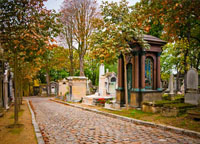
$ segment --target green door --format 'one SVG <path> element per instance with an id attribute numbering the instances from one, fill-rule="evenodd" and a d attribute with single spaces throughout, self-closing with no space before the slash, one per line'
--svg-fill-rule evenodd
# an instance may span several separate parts
<path id="1" fill-rule="evenodd" d="M 128 97 L 128 103 L 130 103 L 131 92 L 132 84 L 132 64 L 128 63 L 130 64 L 127 64 L 127 83 Z"/>

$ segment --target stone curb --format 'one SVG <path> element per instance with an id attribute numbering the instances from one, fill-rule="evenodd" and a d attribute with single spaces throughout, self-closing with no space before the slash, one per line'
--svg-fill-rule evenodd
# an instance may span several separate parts
<path id="1" fill-rule="evenodd" d="M 95 109 L 91 109 L 75 105 L 76 104 L 72 104 L 57 100 L 53 99 L 49 99 L 52 101 L 60 103 L 74 107 L 79 108 L 84 110 L 93 112 L 107 116 L 118 119 L 129 122 L 136 124 L 147 126 L 158 128 L 162 130 L 165 130 L 174 132 L 179 134 L 183 134 L 188 136 L 200 138 L 200 133 L 198 132 L 193 131 L 184 129 L 171 126 L 164 125 L 160 124 L 156 124 L 152 122 L 149 122 L 145 121 L 132 118 L 130 118 L 123 116 L 118 115 L 100 111 Z"/>
<path id="2" fill-rule="evenodd" d="M 35 134 L 37 139 L 37 143 L 40 144 L 45 144 L 45 141 L 44 143 L 43 137 L 41 133 L 38 125 L 36 121 L 34 113 L 30 105 L 29 100 L 27 100 L 28 106 L 32 116 L 32 123 L 34 127 Z"/>

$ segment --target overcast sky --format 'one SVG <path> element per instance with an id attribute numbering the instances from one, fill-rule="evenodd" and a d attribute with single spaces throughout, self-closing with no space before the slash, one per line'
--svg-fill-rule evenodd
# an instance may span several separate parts
<path id="1" fill-rule="evenodd" d="M 57 12 L 59 10 L 61 5 L 64 0 L 47 0 L 49 1 L 45 2 L 45 7 L 46 5 L 47 9 L 55 9 Z M 129 3 L 129 5 L 134 5 L 135 3 L 141 1 L 139 0 L 127 0 Z M 107 0 L 107 1 L 112 2 L 110 1 L 118 2 L 121 0 Z M 102 0 L 97 0 L 98 4 L 100 5 L 102 1 Z M 104 1 L 106 0 L 103 0 Z"/>

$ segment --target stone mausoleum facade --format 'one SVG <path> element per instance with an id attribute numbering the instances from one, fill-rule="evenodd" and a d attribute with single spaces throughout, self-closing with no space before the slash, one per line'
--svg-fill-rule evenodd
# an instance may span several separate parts
<path id="1" fill-rule="evenodd" d="M 124 76 L 124 65 L 126 65 L 127 77 L 128 99 L 129 108 L 130 107 L 141 107 L 141 103 L 145 101 L 150 101 L 161 100 L 162 95 L 162 91 L 160 83 L 161 83 L 160 70 L 160 57 L 162 50 L 162 46 L 166 44 L 166 42 L 160 39 L 153 36 L 148 35 L 144 35 L 144 40 L 148 42 L 150 45 L 150 49 L 145 49 L 141 48 L 139 44 L 131 44 L 132 51 L 126 55 L 126 63 L 124 63 L 123 56 L 121 55 L 119 56 L 118 61 L 118 84 L 116 101 L 119 106 L 124 106 L 125 102 Z"/>

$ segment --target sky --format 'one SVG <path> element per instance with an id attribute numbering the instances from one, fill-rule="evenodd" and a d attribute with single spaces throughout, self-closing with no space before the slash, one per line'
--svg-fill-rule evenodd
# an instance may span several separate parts
<path id="1" fill-rule="evenodd" d="M 49 9 L 54 9 L 58 12 L 60 8 L 60 6 L 63 4 L 61 3 L 65 0 L 48 0 L 48 1 L 44 3 L 48 10 Z M 134 5 L 135 3 L 141 1 L 139 0 L 127 0 L 129 3 L 129 5 Z M 121 0 L 106 0 L 109 2 L 114 1 L 114 2 L 118 2 Z M 102 0 L 97 0 L 97 3 L 100 5 L 102 2 Z"/>

